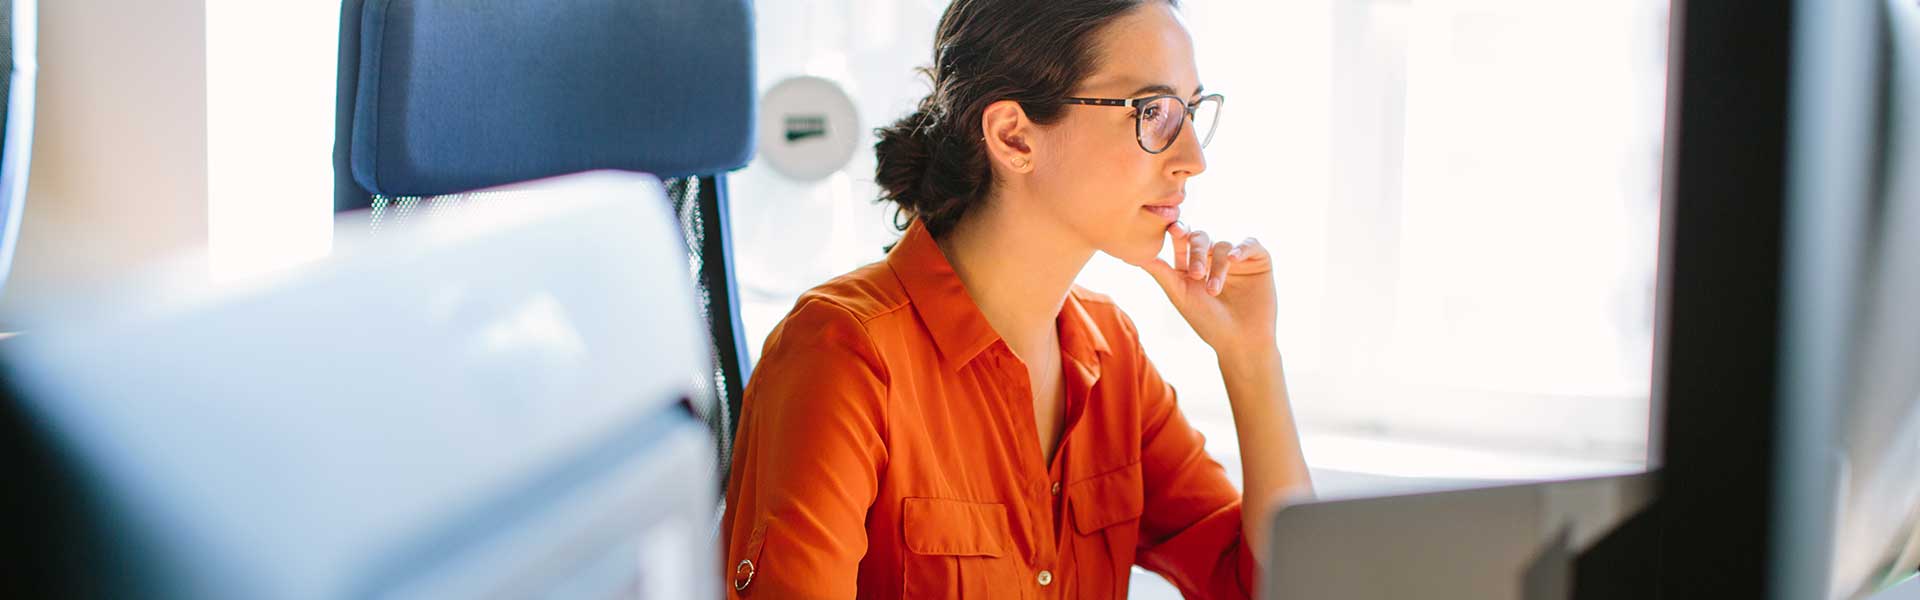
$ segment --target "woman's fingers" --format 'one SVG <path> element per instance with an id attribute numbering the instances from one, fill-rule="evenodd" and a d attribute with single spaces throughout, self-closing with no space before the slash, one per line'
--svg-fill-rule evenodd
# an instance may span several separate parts
<path id="1" fill-rule="evenodd" d="M 1159 280 L 1169 277 L 1200 282 L 1210 295 L 1217 295 L 1223 290 L 1226 279 L 1236 264 L 1269 259 L 1268 251 L 1254 238 L 1250 237 L 1237 244 L 1212 241 L 1210 235 L 1203 231 L 1191 230 L 1182 222 L 1177 221 L 1167 227 L 1167 233 L 1171 236 L 1174 253 L 1172 264 L 1157 260 L 1166 270 L 1148 269 Z M 1164 286 L 1170 281 L 1160 281 Z"/>
<path id="2" fill-rule="evenodd" d="M 1189 257 L 1190 247 L 1187 242 L 1187 238 L 1191 233 L 1184 223 L 1177 220 L 1168 227 L 1167 231 L 1171 238 L 1171 243 L 1173 251 L 1173 261 L 1170 266 L 1174 269 L 1184 273 Z"/>
<path id="3" fill-rule="evenodd" d="M 1210 295 L 1218 295 L 1223 288 L 1227 273 L 1232 261 L 1229 255 L 1236 247 L 1232 244 L 1222 241 L 1212 245 L 1210 249 L 1210 267 L 1208 271 L 1207 288 Z"/>
<path id="4" fill-rule="evenodd" d="M 1154 258 L 1139 266 L 1148 273 L 1169 297 L 1184 284 L 1184 275 L 1166 262 L 1158 258 Z"/>
<path id="5" fill-rule="evenodd" d="M 1208 272 L 1210 255 L 1209 250 L 1212 244 L 1210 237 L 1203 231 L 1193 231 L 1189 237 L 1187 246 L 1189 258 L 1185 266 L 1186 273 L 1191 280 L 1204 280 Z"/>
<path id="6" fill-rule="evenodd" d="M 1248 260 L 1269 258 L 1268 252 L 1256 238 L 1248 237 L 1239 244 L 1235 246 L 1230 254 L 1230 258 L 1235 262 L 1240 262 Z"/>

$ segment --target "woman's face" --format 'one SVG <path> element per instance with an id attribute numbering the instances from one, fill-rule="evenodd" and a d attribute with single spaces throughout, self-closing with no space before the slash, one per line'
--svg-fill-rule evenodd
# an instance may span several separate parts
<path id="1" fill-rule="evenodd" d="M 1205 161 L 1192 122 L 1185 123 L 1172 145 L 1158 155 L 1145 152 L 1136 138 L 1134 108 L 1068 104 L 1061 120 L 1039 129 L 1040 142 L 1029 181 L 1043 211 L 1056 220 L 1062 228 L 1091 247 L 1134 265 L 1144 263 L 1159 254 L 1167 226 L 1178 217 L 1177 205 L 1185 200 L 1184 182 L 1205 170 Z M 1202 95 L 1190 37 L 1175 8 L 1155 1 L 1117 19 L 1101 30 L 1095 43 L 1096 67 L 1072 96 L 1099 98 L 1130 99 L 1161 94 L 1177 95 L 1190 102 Z M 1184 113 L 1165 116 L 1185 119 Z"/>

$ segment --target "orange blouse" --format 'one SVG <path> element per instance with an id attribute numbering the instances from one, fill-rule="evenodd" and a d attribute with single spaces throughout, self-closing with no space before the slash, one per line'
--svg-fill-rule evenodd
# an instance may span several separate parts
<path id="1" fill-rule="evenodd" d="M 1107 297 L 1074 287 L 1057 318 L 1062 355 L 1065 423 L 1053 463 L 1043 465 L 1027 369 L 991 329 L 931 236 L 916 221 L 886 258 L 806 292 L 770 336 L 745 392 L 722 525 L 730 598 L 1124 598 L 1134 563 L 1166 576 L 1189 598 L 1247 598 L 1255 587 L 1256 564 L 1242 537 L 1240 496 L 1177 406 L 1176 393 L 1145 357 L 1132 322 Z"/>

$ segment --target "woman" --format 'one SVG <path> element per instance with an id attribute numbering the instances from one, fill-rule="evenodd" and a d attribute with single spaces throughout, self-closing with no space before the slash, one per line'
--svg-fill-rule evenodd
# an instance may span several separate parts
<path id="1" fill-rule="evenodd" d="M 1257 241 L 1217 242 L 1177 221 L 1185 181 L 1206 169 L 1201 151 L 1221 99 L 1201 90 L 1189 36 L 1172 0 L 954 0 L 937 26 L 932 92 L 913 113 L 879 132 L 877 181 L 910 224 L 885 259 L 808 291 L 770 336 L 745 394 L 723 524 L 728 580 L 738 598 L 1121 598 L 1135 563 L 1165 575 L 1190 598 L 1245 598 L 1253 591 L 1268 509 L 1284 497 L 1311 494 L 1275 342 L 1275 294 L 1269 254 Z M 1146 359 L 1132 324 L 1110 299 L 1072 285 L 1095 251 L 1107 253 L 1145 270 L 1217 356 L 1233 409 L 1244 466 L 1244 493 L 1237 492 L 1178 409 L 1174 391 Z M 1172 265 L 1156 257 L 1171 236 Z"/>

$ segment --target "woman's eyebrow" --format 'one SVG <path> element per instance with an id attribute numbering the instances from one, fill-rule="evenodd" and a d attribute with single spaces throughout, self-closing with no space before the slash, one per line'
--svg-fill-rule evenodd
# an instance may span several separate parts
<path id="1" fill-rule="evenodd" d="M 1130 94 L 1129 97 L 1138 97 L 1146 95 L 1150 92 L 1161 94 L 1178 95 L 1177 91 L 1173 86 L 1166 84 L 1149 84 Z M 1204 90 L 1204 84 L 1197 86 L 1191 96 L 1199 96 Z"/>

